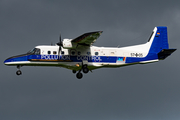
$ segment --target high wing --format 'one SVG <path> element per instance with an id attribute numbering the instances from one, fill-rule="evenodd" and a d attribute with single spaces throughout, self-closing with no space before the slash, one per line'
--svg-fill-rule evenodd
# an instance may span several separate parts
<path id="1" fill-rule="evenodd" d="M 95 31 L 97 32 L 92 32 L 86 33 L 76 38 L 71 41 L 73 43 L 75 43 L 79 45 L 89 46 L 92 45 L 101 34 L 103 31 Z"/>

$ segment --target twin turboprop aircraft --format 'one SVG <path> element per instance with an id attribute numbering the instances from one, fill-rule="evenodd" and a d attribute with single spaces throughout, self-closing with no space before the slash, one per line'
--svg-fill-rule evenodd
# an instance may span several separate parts
<path id="1" fill-rule="evenodd" d="M 147 43 L 143 44 L 125 47 L 120 48 L 110 47 L 97 47 L 92 45 L 100 35 L 101 35 L 102 31 L 92 32 L 86 33 L 74 39 L 65 39 L 62 41 L 60 35 L 60 42 L 53 46 L 49 46 L 45 45 L 37 46 L 27 53 L 20 55 L 11 57 L 5 60 L 4 63 L 6 65 L 17 66 L 18 70 L 16 73 L 17 75 L 21 75 L 20 67 L 25 66 L 50 66 L 63 67 L 72 70 L 73 74 L 77 72 L 76 76 L 79 80 L 83 77 L 82 70 L 84 74 L 95 69 L 106 67 L 112 68 L 119 67 L 136 64 L 140 64 L 156 62 L 160 60 L 163 60 L 177 49 L 169 49 L 167 31 L 167 27 L 155 27 Z"/>

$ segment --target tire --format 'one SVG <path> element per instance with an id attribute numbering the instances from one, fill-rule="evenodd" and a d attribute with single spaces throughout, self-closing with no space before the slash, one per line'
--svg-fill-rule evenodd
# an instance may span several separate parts
<path id="1" fill-rule="evenodd" d="M 83 73 L 88 73 L 89 71 L 90 70 L 86 67 L 83 68 Z"/>
<path id="2" fill-rule="evenodd" d="M 83 74 L 78 72 L 76 75 L 77 78 L 80 79 L 83 77 Z"/>
<path id="3" fill-rule="evenodd" d="M 75 75 L 76 71 L 76 70 L 72 70 L 72 71 Z"/>
<path id="4" fill-rule="evenodd" d="M 21 75 L 22 73 L 19 69 L 16 73 L 17 75 Z"/>

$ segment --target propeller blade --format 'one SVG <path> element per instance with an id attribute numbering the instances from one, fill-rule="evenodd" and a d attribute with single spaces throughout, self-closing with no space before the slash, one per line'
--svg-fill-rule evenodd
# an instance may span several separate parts
<path id="1" fill-rule="evenodd" d="M 61 33 L 60 35 L 60 39 L 59 37 L 60 43 L 62 43 L 61 37 Z"/>
<path id="2" fill-rule="evenodd" d="M 60 56 L 61 46 L 59 46 L 58 55 L 59 56 Z"/>
<path id="3" fill-rule="evenodd" d="M 62 46 L 61 34 L 60 33 L 59 42 L 57 44 L 58 46 Z"/>
<path id="4" fill-rule="evenodd" d="M 61 47 L 63 46 L 61 38 L 61 34 L 60 33 L 59 42 L 56 44 L 59 46 L 58 55 L 60 57 Z M 61 58 L 59 58 L 59 59 L 60 59 Z"/>

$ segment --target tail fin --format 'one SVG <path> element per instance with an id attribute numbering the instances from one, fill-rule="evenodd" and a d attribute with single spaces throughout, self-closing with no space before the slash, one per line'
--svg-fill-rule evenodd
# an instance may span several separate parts
<path id="1" fill-rule="evenodd" d="M 167 32 L 167 27 L 163 27 L 161 26 L 159 27 L 155 27 L 151 36 L 148 42 L 148 44 L 151 44 L 151 46 L 149 50 L 149 54 L 158 54 L 158 59 L 164 59 L 176 50 L 177 49 L 169 49 L 168 39 Z"/>
<path id="2" fill-rule="evenodd" d="M 151 37 L 149 42 L 151 43 L 151 47 L 150 48 L 149 53 L 157 53 L 164 49 L 169 49 L 168 40 L 167 31 L 167 27 L 155 27 L 153 31 L 153 33 L 152 37 Z"/>

